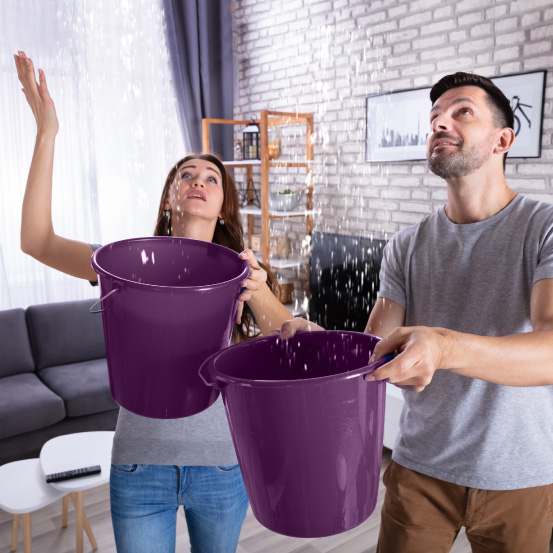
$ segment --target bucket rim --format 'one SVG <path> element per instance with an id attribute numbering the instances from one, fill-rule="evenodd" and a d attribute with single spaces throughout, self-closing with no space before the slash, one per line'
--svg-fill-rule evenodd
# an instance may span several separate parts
<path id="1" fill-rule="evenodd" d="M 150 290 L 193 291 L 208 291 L 218 287 L 227 287 L 242 281 L 249 276 L 250 269 L 248 261 L 240 259 L 238 253 L 228 247 L 213 243 L 201 240 L 182 237 L 164 236 L 154 236 L 152 237 L 143 237 L 127 239 L 113 242 L 104 245 L 94 251 L 91 257 L 91 265 L 94 271 L 100 276 L 106 277 L 112 280 L 117 284 L 142 289 L 146 287 Z M 150 284 L 124 278 L 111 273 L 99 265 L 96 258 L 102 250 L 116 244 L 121 245 L 129 242 L 133 243 L 152 240 L 157 241 L 165 240 L 170 239 L 174 241 L 191 242 L 223 249 L 232 254 L 237 256 L 239 261 L 243 263 L 243 269 L 240 274 L 229 280 L 206 285 L 186 286 L 175 286 Z"/>
<path id="2" fill-rule="evenodd" d="M 222 374 L 215 369 L 215 363 L 220 356 L 224 355 L 226 351 L 232 348 L 242 348 L 254 342 L 283 340 L 277 335 L 272 335 L 258 338 L 230 346 L 214 354 L 204 362 L 199 372 L 206 366 L 211 378 L 221 381 L 226 384 L 237 384 L 244 387 L 282 388 L 321 385 L 336 381 L 343 381 L 352 379 L 370 373 L 391 360 L 391 356 L 384 357 L 369 366 L 368 361 L 367 364 L 354 370 L 326 376 L 292 380 L 276 380 L 248 379 L 226 375 Z M 295 335 L 305 335 L 309 336 L 313 334 L 323 332 L 327 334 L 364 335 L 371 339 L 376 339 L 376 343 L 382 339 L 382 338 L 372 334 L 353 331 L 341 330 L 323 330 L 325 331 L 299 332 Z M 379 381 L 367 382 L 367 385 L 373 384 L 382 385 L 386 385 L 386 380 Z"/>

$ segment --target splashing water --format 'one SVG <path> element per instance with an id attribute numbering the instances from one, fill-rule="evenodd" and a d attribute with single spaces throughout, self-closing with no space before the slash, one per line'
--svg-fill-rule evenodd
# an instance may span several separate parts
<path id="1" fill-rule="evenodd" d="M 254 109 L 271 109 L 277 111 L 295 111 L 299 113 L 315 113 L 315 131 L 311 138 L 314 143 L 315 162 L 312 179 L 315 207 L 319 212 L 314 219 L 315 230 L 385 240 L 400 227 L 394 216 L 394 202 L 406 191 L 389 189 L 390 175 L 398 168 L 387 164 L 370 164 L 365 162 L 366 116 L 365 96 L 390 91 L 387 62 L 392 50 L 385 35 L 374 30 L 374 25 L 359 22 L 355 16 L 343 17 L 351 8 L 343 7 L 334 15 L 321 15 L 316 22 L 300 16 L 287 23 L 291 46 L 285 45 L 279 54 L 278 67 L 270 86 L 279 94 L 267 96 L 268 101 L 263 101 L 265 93 L 256 89 L 255 79 L 243 79 L 241 105 L 245 103 L 250 113 Z M 308 250 L 302 239 L 305 235 L 305 223 L 302 218 L 271 221 L 271 235 L 290 236 L 294 253 Z M 305 156 L 304 129 L 300 125 L 279 128 L 282 145 L 282 157 L 300 160 Z M 271 189 L 282 190 L 306 181 L 305 169 L 271 168 L 270 178 Z M 238 7 L 236 14 L 241 30 L 241 42 L 246 45 L 254 38 L 249 35 L 259 31 L 250 23 L 244 10 Z M 361 286 L 375 287 L 375 276 L 353 262 L 352 270 Z M 271 2 L 270 18 L 286 13 L 286 2 Z M 307 296 L 297 293 L 294 299 L 294 309 L 308 308 Z M 262 65 L 261 58 L 270 52 L 262 48 L 247 60 L 253 65 Z M 291 275 L 303 283 L 307 281 L 304 265 Z M 311 267 L 312 278 L 320 279 L 323 269 Z M 356 292 L 353 282 L 346 293 L 351 294 Z M 261 232 L 258 221 L 253 232 Z M 304 37 L 296 42 L 292 37 Z M 366 217 L 369 209 L 372 217 Z M 304 7 L 312 3 L 307 0 Z"/>

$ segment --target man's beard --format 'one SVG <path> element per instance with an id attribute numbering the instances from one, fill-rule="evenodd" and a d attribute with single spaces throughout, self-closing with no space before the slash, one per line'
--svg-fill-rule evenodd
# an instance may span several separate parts
<path id="1" fill-rule="evenodd" d="M 444 178 L 457 178 L 466 176 L 472 173 L 481 167 L 491 157 L 491 135 L 468 147 L 465 147 L 463 141 L 455 140 L 455 147 L 457 151 L 447 153 L 442 151 L 435 158 L 427 151 L 427 156 L 428 166 L 431 171 L 438 176 Z M 446 135 L 442 135 L 438 133 L 434 140 L 438 138 L 450 138 Z"/>

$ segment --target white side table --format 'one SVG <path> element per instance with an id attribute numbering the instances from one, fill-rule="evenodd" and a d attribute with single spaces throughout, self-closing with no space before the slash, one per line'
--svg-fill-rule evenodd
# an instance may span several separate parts
<path id="1" fill-rule="evenodd" d="M 97 549 L 97 545 L 84 513 L 84 491 L 108 483 L 110 475 L 111 453 L 114 431 L 102 431 L 100 432 L 86 432 L 64 435 L 49 440 L 42 448 L 40 454 L 40 464 L 44 475 L 57 473 L 80 468 L 97 465 L 101 465 L 101 474 L 88 476 L 51 484 L 50 485 L 64 494 L 69 494 L 75 506 L 76 514 L 76 553 L 83 553 L 83 528 L 87 531 L 88 536 L 94 549 Z"/>
<path id="2" fill-rule="evenodd" d="M 12 551 L 16 551 L 19 527 L 19 517 L 23 513 L 24 543 L 24 553 L 31 553 L 31 513 L 64 497 L 65 492 L 54 488 L 45 482 L 40 465 L 39 459 L 30 459 L 17 461 L 0 466 L 0 508 L 10 513 L 14 514 L 12 536 Z M 64 502 L 64 510 L 66 505 Z"/>

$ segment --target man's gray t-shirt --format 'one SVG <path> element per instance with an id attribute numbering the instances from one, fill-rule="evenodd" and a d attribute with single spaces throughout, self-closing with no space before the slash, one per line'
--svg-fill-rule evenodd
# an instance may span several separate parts
<path id="1" fill-rule="evenodd" d="M 530 299 L 533 284 L 539 280 L 553 278 L 553 206 L 518 195 L 507 207 L 489 219 L 471 224 L 454 224 L 448 218 L 443 207 L 417 224 L 396 234 L 386 247 L 380 275 L 381 285 L 379 296 L 400 304 L 406 311 L 406 326 L 435 326 L 478 335 L 495 336 L 531 332 Z M 442 480 L 469 487 L 493 490 L 519 489 L 553 483 L 553 386 L 513 387 L 498 385 L 439 369 L 431 382 L 421 393 L 403 391 L 405 402 L 400 420 L 400 429 L 392 456 L 397 463 L 410 469 Z"/>
<path id="2" fill-rule="evenodd" d="M 226 466 L 238 463 L 221 395 L 217 400 L 207 409 L 195 415 L 177 419 L 157 419 L 144 417 L 133 413 L 121 407 L 119 412 L 112 452 L 112 464 L 145 464 L 191 466 Z M 99 248 L 99 244 L 90 244 L 94 250 Z"/>

